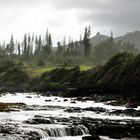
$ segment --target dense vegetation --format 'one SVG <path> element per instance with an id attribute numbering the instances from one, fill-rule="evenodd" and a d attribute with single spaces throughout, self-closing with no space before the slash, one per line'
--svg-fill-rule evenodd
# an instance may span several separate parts
<path id="1" fill-rule="evenodd" d="M 88 92 L 91 91 L 101 91 L 104 93 L 118 94 L 118 93 L 126 95 L 131 94 L 138 95 L 140 90 L 140 86 L 139 88 L 140 82 L 140 54 L 136 55 L 130 53 L 122 52 L 124 53 L 119 53 L 111 58 L 106 64 L 102 66 L 98 66 L 91 69 L 85 71 L 81 71 L 79 66 L 70 66 L 66 65 L 51 70 L 43 73 L 40 77 L 31 77 L 29 78 L 25 68 L 23 64 L 21 63 L 17 63 L 10 61 L 1 61 L 0 64 L 0 81 L 1 89 L 11 90 L 20 90 L 41 91 L 63 91 L 67 94 L 69 93 L 65 92 L 70 89 L 74 89 L 77 97 L 77 94 L 81 95 L 84 91 L 85 93 L 83 94 L 94 94 L 94 92 Z"/>
<path id="2" fill-rule="evenodd" d="M 25 34 L 22 42 L 14 41 L 14 38 L 12 34 L 9 44 L 4 43 L 0 45 L 0 85 L 1 89 L 15 89 L 37 91 L 45 91 L 52 90 L 65 91 L 70 88 L 75 89 L 84 89 L 88 90 L 95 89 L 103 90 L 112 92 L 117 91 L 123 92 L 121 91 L 137 92 L 138 94 L 139 88 L 140 66 L 139 64 L 140 60 L 140 56 L 134 45 L 128 42 L 123 42 L 118 40 L 114 40 L 113 33 L 105 40 L 98 43 L 93 47 L 91 43 L 91 37 L 90 39 L 91 32 L 90 27 L 86 27 L 83 38 L 80 35 L 80 40 L 74 41 L 70 37 L 68 44 L 66 41 L 65 36 L 63 41 L 57 43 L 57 47 L 53 48 L 52 35 L 47 31 L 45 37 L 33 35 Z M 84 71 L 83 69 L 81 72 L 81 66 L 85 65 L 90 68 L 94 66 L 94 68 Z M 100 34 L 96 35 L 100 38 Z"/>
<path id="3" fill-rule="evenodd" d="M 134 56 L 133 54 L 129 53 L 119 53 L 110 59 L 107 63 L 107 64 L 100 68 L 101 69 L 97 71 L 95 75 L 94 73 L 93 79 L 95 79 L 96 85 L 100 85 L 104 87 L 108 87 L 112 88 L 116 90 L 120 90 L 134 91 L 138 92 L 140 89 L 139 90 L 140 81 L 139 76 L 140 78 L 140 55 Z"/>
<path id="4" fill-rule="evenodd" d="M 140 90 L 140 86 L 139 88 L 140 82 L 140 55 L 135 56 L 131 53 L 129 53 L 123 52 L 125 53 L 120 53 L 111 58 L 104 66 L 99 66 L 95 68 L 85 71 L 80 71 L 80 70 L 79 66 L 78 66 L 71 68 L 66 67 L 62 68 L 57 68 L 49 72 L 44 72 L 38 81 L 40 83 L 38 84 L 40 89 L 43 90 L 63 90 L 68 88 L 83 89 L 88 89 L 86 90 L 96 89 L 111 92 L 114 94 L 117 93 L 132 94 L 138 94 Z"/>
<path id="5" fill-rule="evenodd" d="M 8 89 L 6 88 L 11 89 L 17 89 L 21 90 L 26 88 L 28 84 L 29 78 L 26 72 L 23 67 L 23 64 L 21 63 L 15 63 L 11 61 L 0 61 L 0 86 L 2 90 L 4 88 Z"/>

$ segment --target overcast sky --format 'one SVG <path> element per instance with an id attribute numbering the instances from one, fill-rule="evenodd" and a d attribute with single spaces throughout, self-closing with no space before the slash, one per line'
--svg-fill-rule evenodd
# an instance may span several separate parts
<path id="1" fill-rule="evenodd" d="M 45 34 L 45 30 L 49 27 L 49 30 L 52 34 L 54 41 L 62 40 L 64 34 L 66 37 L 71 36 L 75 39 L 79 38 L 80 33 L 83 35 L 84 27 L 90 25 L 92 29 L 92 35 L 96 34 L 96 32 L 100 32 L 103 34 L 109 35 L 112 29 L 115 36 L 118 35 L 124 34 L 128 32 L 140 29 L 140 0 L 0 0 L 0 39 L 1 41 L 5 39 L 8 40 L 10 39 L 10 34 L 14 34 L 14 38 L 21 39 L 24 33 L 31 33 L 33 32 L 37 34 Z"/>

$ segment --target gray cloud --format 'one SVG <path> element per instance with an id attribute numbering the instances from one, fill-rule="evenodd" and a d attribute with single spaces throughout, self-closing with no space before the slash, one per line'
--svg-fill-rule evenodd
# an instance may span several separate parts
<path id="1" fill-rule="evenodd" d="M 61 9 L 66 10 L 64 9 L 69 9 L 73 10 L 73 9 L 78 11 L 78 18 L 80 22 L 88 22 L 95 25 L 96 23 L 98 27 L 99 26 L 108 26 L 113 28 L 119 28 L 120 30 L 139 29 L 140 27 L 140 17 L 139 19 L 140 11 L 140 0 L 52 0 L 53 3 L 55 7 Z"/>
<path id="2" fill-rule="evenodd" d="M 120 7 L 113 7 L 113 6 L 109 8 L 96 9 L 96 11 L 92 10 L 89 10 L 89 12 L 85 12 L 84 14 L 84 12 L 80 15 L 80 12 L 79 14 L 80 16 L 78 17 L 82 20 L 85 21 L 89 20 L 87 21 L 98 23 L 96 24 L 102 25 L 102 24 L 107 26 L 107 25 L 111 24 L 112 26 L 116 25 L 115 26 L 119 25 L 117 26 L 135 26 L 140 27 L 140 19 L 139 17 L 140 11 L 139 7 L 135 8 L 137 7 L 125 7 L 120 5 Z"/>
<path id="3" fill-rule="evenodd" d="M 140 20 L 139 16 L 140 12 L 140 0 L 1 0 L 0 3 L 5 4 L 8 6 L 19 7 L 23 7 L 27 8 L 32 7 L 39 5 L 47 6 L 49 4 L 56 10 L 60 11 L 69 10 L 73 11 L 74 10 L 78 12 L 79 13 L 73 16 L 77 16 L 78 20 L 81 22 L 88 22 L 100 25 L 102 26 L 103 25 L 107 26 L 108 25 L 116 26 L 131 27 L 129 26 L 136 27 L 140 28 Z M 19 8 L 19 12 L 21 12 L 20 10 Z"/>
<path id="4" fill-rule="evenodd" d="M 102 6 L 104 6 L 111 0 L 52 0 L 51 2 L 56 8 L 63 9 L 91 9 Z"/>
<path id="5" fill-rule="evenodd" d="M 93 25 L 93 27 L 97 29 L 94 31 L 101 31 L 105 34 L 107 30 L 112 30 L 116 32 L 116 34 L 123 33 L 134 30 L 140 30 L 140 17 L 139 19 L 140 11 L 140 0 L 0 0 L 0 10 L 1 8 L 0 17 L 0 37 L 7 37 L 7 33 L 11 34 L 12 33 L 18 34 L 19 37 L 23 31 L 23 35 L 26 32 L 32 32 L 43 33 L 42 29 L 50 28 L 53 30 L 53 34 L 58 41 L 60 36 L 62 39 L 62 35 L 68 34 L 74 36 L 74 37 L 82 32 L 81 30 L 87 25 Z"/>

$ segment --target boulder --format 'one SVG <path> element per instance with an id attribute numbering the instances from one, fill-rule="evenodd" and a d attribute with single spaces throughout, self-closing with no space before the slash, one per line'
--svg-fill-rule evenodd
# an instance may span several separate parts
<path id="1" fill-rule="evenodd" d="M 107 111 L 107 110 L 101 107 L 91 107 L 83 109 L 86 111 L 92 111 L 98 113 L 102 112 L 100 113 L 105 112 Z"/>
<path id="2" fill-rule="evenodd" d="M 53 100 L 49 99 L 46 99 L 45 102 L 51 102 Z"/>
<path id="3" fill-rule="evenodd" d="M 112 112 L 109 113 L 111 114 L 115 115 L 113 114 L 118 115 L 124 115 L 128 116 L 139 117 L 140 115 L 140 110 L 136 110 L 131 108 L 131 109 L 120 110 L 116 110 Z"/>
<path id="4" fill-rule="evenodd" d="M 74 100 L 73 99 L 70 103 L 76 104 L 76 101 Z"/>
<path id="5" fill-rule="evenodd" d="M 24 123 L 33 124 L 52 124 L 54 122 L 49 118 L 48 118 L 36 115 L 36 117 L 35 115 L 33 119 L 26 120 Z"/>
<path id="6" fill-rule="evenodd" d="M 74 113 L 80 113 L 82 111 L 81 108 L 75 107 L 77 108 L 68 108 L 64 110 L 65 112 Z"/>
<path id="7" fill-rule="evenodd" d="M 64 102 L 68 101 L 68 99 L 64 99 Z"/>
<path id="8" fill-rule="evenodd" d="M 129 98 L 127 104 L 126 102 L 126 107 L 129 108 L 137 108 L 138 106 L 138 104 L 137 104 L 135 99 L 133 98 Z"/>
<path id="9" fill-rule="evenodd" d="M 100 137 L 98 135 L 94 135 L 92 136 L 84 136 L 83 135 L 82 140 L 100 140 Z"/>

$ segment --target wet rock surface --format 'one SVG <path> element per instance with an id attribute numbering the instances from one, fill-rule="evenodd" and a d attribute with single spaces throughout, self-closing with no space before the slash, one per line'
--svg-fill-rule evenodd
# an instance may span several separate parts
<path id="1" fill-rule="evenodd" d="M 23 103 L 19 103 L 3 104 L 11 111 L 6 113 L 6 110 L 3 110 L 0 115 L 1 115 L 0 120 L 0 140 L 39 140 L 47 138 L 54 139 L 58 137 L 62 137 L 66 140 L 65 136 L 81 136 L 81 139 L 86 140 L 100 140 L 100 136 L 107 136 L 111 138 L 120 139 L 126 137 L 130 138 L 134 138 L 140 139 L 140 112 L 139 108 L 129 108 L 118 106 L 119 107 L 107 106 L 113 101 L 107 101 L 104 97 L 100 96 L 100 100 L 106 101 L 104 105 L 102 102 L 96 104 L 97 100 L 93 101 L 96 99 L 96 96 L 88 97 L 81 97 L 69 99 L 70 98 L 52 97 L 44 97 L 36 95 L 32 96 L 32 94 L 28 95 L 25 94 L 25 97 L 19 97 L 24 100 L 20 101 L 26 101 L 27 104 Z M 18 109 L 18 112 L 12 111 L 12 109 Z M 109 97 L 110 99 L 114 99 L 113 97 Z M 10 96 L 15 98 L 15 95 Z"/>
<path id="2" fill-rule="evenodd" d="M 0 130 L 1 136 L 3 139 L 4 140 L 41 140 L 41 138 L 42 138 L 38 132 L 34 131 L 29 131 L 25 129 L 25 130 L 20 129 L 20 125 L 18 124 L 13 124 L 9 123 L 7 124 L 1 124 L 0 126 Z"/>
<path id="3" fill-rule="evenodd" d="M 111 115 L 122 116 L 129 116 L 136 117 L 140 117 L 140 110 L 136 110 L 132 108 L 130 108 L 122 110 L 121 109 L 119 110 L 120 109 L 113 110 L 109 110 L 104 108 L 98 107 L 91 107 L 82 109 L 77 107 L 73 108 L 75 107 L 70 107 L 72 108 L 68 108 L 64 110 L 65 112 L 72 113 L 79 113 L 85 111 L 89 111 L 97 113 L 97 114 L 104 113 Z"/>
<path id="4" fill-rule="evenodd" d="M 27 111 L 33 110 L 36 111 L 42 110 L 46 111 L 44 110 L 48 111 L 46 110 L 53 110 L 51 111 L 55 110 L 53 111 L 60 109 L 65 109 L 65 107 L 57 106 L 41 105 L 43 106 L 39 105 L 27 105 L 23 108 L 21 109 Z"/>
<path id="5" fill-rule="evenodd" d="M 125 137 L 136 137 L 140 138 L 140 123 L 139 121 L 125 120 L 111 120 L 105 119 L 107 120 L 95 119 L 87 118 L 83 118 L 83 124 L 88 128 L 91 135 L 97 134 L 98 135 L 109 136 L 107 137 L 119 139 Z"/>
<path id="6" fill-rule="evenodd" d="M 6 103 L 0 102 L 0 112 L 7 112 L 16 111 L 20 111 L 20 109 L 22 109 L 27 105 L 23 103 Z"/>
<path id="7" fill-rule="evenodd" d="M 87 134 L 89 133 L 87 128 L 83 125 L 65 125 L 62 127 L 50 127 L 46 125 L 42 127 L 37 125 L 24 125 L 20 126 L 19 124 L 1 124 L 0 127 L 0 131 L 1 135 L 5 140 L 8 136 L 8 138 L 7 140 L 25 140 L 40 140 L 44 138 L 55 137 L 72 136 L 78 136 L 82 135 Z"/>
<path id="8" fill-rule="evenodd" d="M 19 124 L 15 124 L 11 123 L 3 124 L 0 125 L 0 133 L 1 133 L 3 137 L 5 137 L 9 136 L 14 138 L 14 140 L 18 139 L 25 140 L 41 140 L 43 137 L 43 132 L 45 137 L 53 137 L 72 136 L 76 136 L 86 134 L 90 134 L 90 136 L 85 136 L 81 139 L 84 140 L 100 140 L 99 136 L 107 136 L 111 138 L 118 139 L 126 137 L 132 137 L 140 138 L 140 122 L 135 120 L 112 120 L 104 119 L 106 120 L 101 119 L 81 118 L 73 118 L 75 117 L 67 118 L 62 118 L 60 117 L 52 118 L 41 116 L 35 116 L 32 120 L 36 123 L 23 122 L 23 125 Z M 63 125 L 63 127 L 49 127 L 49 124 L 58 125 Z M 43 127 L 37 125 L 42 123 L 47 125 L 43 125 Z M 26 125 L 26 124 L 30 124 L 31 125 Z"/>
<path id="9" fill-rule="evenodd" d="M 64 110 L 65 112 L 74 113 L 72 112 L 77 113 L 75 112 L 79 113 L 82 112 L 82 109 L 77 107 L 73 108 L 75 107 L 70 107 L 72 108 L 68 108 Z"/>
<path id="10" fill-rule="evenodd" d="M 86 136 L 82 137 L 82 140 L 101 140 L 99 136 L 95 134 L 91 136 Z"/>
<path id="11" fill-rule="evenodd" d="M 35 115 L 33 119 L 31 119 L 24 121 L 24 123 L 33 124 L 52 124 L 53 122 L 53 121 L 51 118 L 47 118 L 42 116 L 36 115 L 36 117 Z"/>
<path id="12" fill-rule="evenodd" d="M 83 109 L 85 111 L 92 111 L 98 113 L 107 112 L 107 111 L 105 108 L 97 107 L 92 108 L 94 107 L 91 107 Z"/>
<path id="13" fill-rule="evenodd" d="M 72 137 L 73 136 L 76 135 L 75 132 L 76 130 L 79 136 L 81 133 L 80 129 L 76 129 L 76 126 L 84 126 L 86 130 L 87 128 L 91 136 L 86 136 L 81 139 L 86 140 L 97 140 L 95 139 L 99 140 L 99 136 L 101 135 L 111 137 L 109 138 L 114 138 L 118 139 L 126 137 L 135 137 L 140 138 L 140 121 L 132 120 L 111 120 L 107 119 L 103 120 L 104 119 L 100 119 L 84 118 L 86 117 L 80 118 L 71 117 L 69 118 L 63 118 L 59 117 L 53 118 L 45 118 L 40 116 L 35 116 L 36 119 L 36 117 L 41 120 L 37 122 L 41 122 L 42 120 L 42 118 L 44 118 L 43 122 L 45 120 L 51 119 L 49 120 L 53 120 L 55 121 L 50 123 L 53 123 L 67 125 L 68 125 L 67 130 L 68 128 L 71 132 Z"/>
<path id="14" fill-rule="evenodd" d="M 110 112 L 110 114 L 117 115 L 123 115 L 136 117 L 140 117 L 140 110 L 135 110 L 131 108 L 123 110 L 117 110 Z"/>

